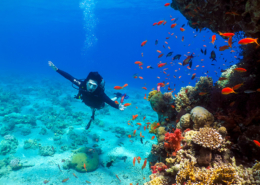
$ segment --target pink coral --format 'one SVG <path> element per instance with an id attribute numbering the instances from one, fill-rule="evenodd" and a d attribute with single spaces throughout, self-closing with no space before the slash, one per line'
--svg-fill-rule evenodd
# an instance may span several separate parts
<path id="1" fill-rule="evenodd" d="M 164 147 L 167 149 L 173 150 L 175 151 L 171 154 L 174 156 L 176 156 L 176 152 L 181 149 L 181 140 L 183 139 L 182 134 L 180 129 L 177 129 L 173 132 L 175 133 L 171 133 L 167 132 L 165 135 L 165 141 L 168 141 L 164 143 Z"/>

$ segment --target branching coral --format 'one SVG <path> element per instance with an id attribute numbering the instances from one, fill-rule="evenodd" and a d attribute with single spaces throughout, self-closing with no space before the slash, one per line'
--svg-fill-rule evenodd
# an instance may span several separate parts
<path id="1" fill-rule="evenodd" d="M 192 141 L 197 144 L 202 146 L 203 147 L 208 148 L 212 150 L 212 149 L 216 149 L 221 146 L 222 141 L 223 141 L 222 137 L 215 129 L 211 128 L 200 128 L 199 132 L 192 138 Z"/>
<path id="2" fill-rule="evenodd" d="M 179 129 L 177 129 L 173 132 L 175 133 L 171 133 L 167 132 L 165 135 L 165 141 L 168 141 L 164 143 L 164 147 L 167 149 L 168 149 L 175 151 L 171 154 L 174 156 L 175 156 L 177 151 L 181 149 L 181 141 L 183 138 L 181 132 L 181 130 Z"/>

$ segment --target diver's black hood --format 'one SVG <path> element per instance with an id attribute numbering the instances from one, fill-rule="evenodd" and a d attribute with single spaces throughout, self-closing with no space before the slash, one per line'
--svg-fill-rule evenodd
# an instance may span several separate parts
<path id="1" fill-rule="evenodd" d="M 83 85 L 83 88 L 86 89 L 86 82 L 91 79 L 92 80 L 93 80 L 97 81 L 98 85 L 98 88 L 93 92 L 96 94 L 104 91 L 104 89 L 105 88 L 101 87 L 101 83 L 103 79 L 101 75 L 97 72 L 90 72 L 87 77 L 84 81 L 82 85 Z"/>

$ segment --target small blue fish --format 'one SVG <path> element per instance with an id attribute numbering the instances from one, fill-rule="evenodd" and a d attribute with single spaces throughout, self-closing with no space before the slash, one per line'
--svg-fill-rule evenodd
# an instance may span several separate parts
<path id="1" fill-rule="evenodd" d="M 156 40 L 155 43 L 156 46 L 158 44 L 158 40 Z"/>

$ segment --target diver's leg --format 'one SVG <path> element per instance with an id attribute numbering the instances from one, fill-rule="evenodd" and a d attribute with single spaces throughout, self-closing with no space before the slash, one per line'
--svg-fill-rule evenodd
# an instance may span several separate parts
<path id="1" fill-rule="evenodd" d="M 85 128 L 87 130 L 88 130 L 91 124 L 91 123 L 94 119 L 94 117 L 96 109 L 94 108 L 92 108 L 92 114 L 91 118 L 89 122 Z"/>

